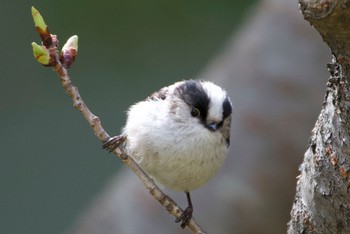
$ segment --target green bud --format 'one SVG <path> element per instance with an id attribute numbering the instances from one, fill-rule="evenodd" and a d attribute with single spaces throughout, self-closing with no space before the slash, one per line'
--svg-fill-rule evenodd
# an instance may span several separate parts
<path id="1" fill-rule="evenodd" d="M 46 47 L 51 46 L 52 42 L 52 37 L 44 20 L 39 11 L 33 7 L 31 8 L 32 14 L 32 15 L 35 25 L 37 31 L 41 38 L 43 43 Z"/>
<path id="2" fill-rule="evenodd" d="M 50 61 L 50 54 L 46 47 L 38 45 L 37 43 L 33 42 L 32 41 L 33 54 L 36 60 L 40 63 L 44 65 L 49 65 Z"/>
<path id="3" fill-rule="evenodd" d="M 42 16 L 41 15 L 38 10 L 37 10 L 32 6 L 31 10 L 33 19 L 36 27 L 38 27 L 40 30 L 45 31 L 47 30 L 47 26 Z"/>

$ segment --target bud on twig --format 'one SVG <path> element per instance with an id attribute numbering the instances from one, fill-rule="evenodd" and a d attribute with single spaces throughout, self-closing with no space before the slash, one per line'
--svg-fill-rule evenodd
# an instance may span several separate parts
<path id="1" fill-rule="evenodd" d="M 42 46 L 40 46 L 34 42 L 32 43 L 33 51 L 34 56 L 38 62 L 46 66 L 56 66 L 57 64 L 65 68 L 69 68 L 73 63 L 77 54 L 78 46 L 78 36 L 71 36 L 63 47 L 61 52 L 59 55 L 57 50 L 59 43 L 57 36 L 49 33 L 48 27 L 45 22 L 39 11 L 32 7 L 31 10 L 32 15 L 35 25 L 36 29 L 40 36 L 42 40 Z"/>
<path id="2" fill-rule="evenodd" d="M 50 63 L 50 53 L 48 49 L 45 46 L 41 46 L 34 42 L 32 42 L 33 54 L 36 60 L 40 63 L 44 65 L 49 65 Z"/>
<path id="3" fill-rule="evenodd" d="M 60 60 L 62 64 L 65 68 L 69 68 L 73 63 L 77 54 L 78 50 L 78 37 L 79 36 L 75 35 L 71 37 L 70 37 L 65 44 L 62 49 L 60 57 Z"/>
<path id="4" fill-rule="evenodd" d="M 43 18 L 39 12 L 39 11 L 32 7 L 31 10 L 32 11 L 32 15 L 35 25 L 36 29 L 40 36 L 44 45 L 47 47 L 51 45 L 52 41 L 52 38 L 47 26 Z"/>

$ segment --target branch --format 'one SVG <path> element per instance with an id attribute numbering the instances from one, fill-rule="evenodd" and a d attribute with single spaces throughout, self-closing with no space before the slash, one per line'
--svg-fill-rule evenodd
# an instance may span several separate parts
<path id="1" fill-rule="evenodd" d="M 63 87 L 67 94 L 72 98 L 74 107 L 80 111 L 92 128 L 94 133 L 99 140 L 103 143 L 107 142 L 110 138 L 109 134 L 104 129 L 99 118 L 90 111 L 88 107 L 84 102 L 77 89 L 73 84 L 68 73 L 67 69 L 72 65 L 77 54 L 78 42 L 78 37 L 76 36 L 71 37 L 63 47 L 60 55 L 57 49 L 58 45 L 57 36 L 50 34 L 48 28 L 40 14 L 33 6 L 32 8 L 32 13 L 36 28 L 42 40 L 42 45 L 40 46 L 33 42 L 32 44 L 34 56 L 38 62 L 46 66 L 54 67 L 52 68 L 59 76 Z M 165 195 L 162 191 L 137 163 L 128 155 L 122 147 L 118 147 L 112 152 L 120 158 L 122 162 L 128 166 L 139 178 L 153 197 L 171 214 L 177 218 L 182 215 L 183 211 L 169 196 Z M 192 218 L 187 226 L 195 233 L 201 234 L 205 233 L 195 221 Z"/>
<path id="2" fill-rule="evenodd" d="M 318 31 L 333 53 L 333 61 L 327 66 L 331 76 L 328 81 L 325 98 L 322 109 L 312 133 L 309 144 L 304 156 L 304 161 L 300 168 L 301 174 L 297 183 L 296 195 L 291 214 L 292 218 L 288 225 L 288 233 L 350 233 L 350 224 L 349 220 L 350 210 L 350 130 L 349 126 L 350 120 L 350 72 L 349 67 L 350 57 L 350 9 L 347 1 L 335 0 L 320 1 L 316 0 L 300 0 L 300 7 L 305 19 Z"/>

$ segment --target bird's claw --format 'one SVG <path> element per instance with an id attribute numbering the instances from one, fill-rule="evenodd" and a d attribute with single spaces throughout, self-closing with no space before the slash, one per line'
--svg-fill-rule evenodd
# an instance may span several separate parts
<path id="1" fill-rule="evenodd" d="M 104 143 L 103 142 L 102 148 L 108 150 L 110 152 L 112 152 L 124 142 L 126 138 L 126 136 L 120 135 L 119 136 L 115 136 L 110 138 Z"/>
<path id="2" fill-rule="evenodd" d="M 187 207 L 183 212 L 178 218 L 176 218 L 175 222 L 177 223 L 181 222 L 181 226 L 183 229 L 187 226 L 190 221 L 192 217 L 193 209 L 192 207 Z"/>

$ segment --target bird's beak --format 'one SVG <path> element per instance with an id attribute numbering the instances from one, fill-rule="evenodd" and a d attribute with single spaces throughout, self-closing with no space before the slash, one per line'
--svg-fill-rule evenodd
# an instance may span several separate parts
<path id="1" fill-rule="evenodd" d="M 217 123 L 215 122 L 209 122 L 211 123 L 207 123 L 206 122 L 205 127 L 211 131 L 216 131 L 218 128 L 219 127 Z"/>

